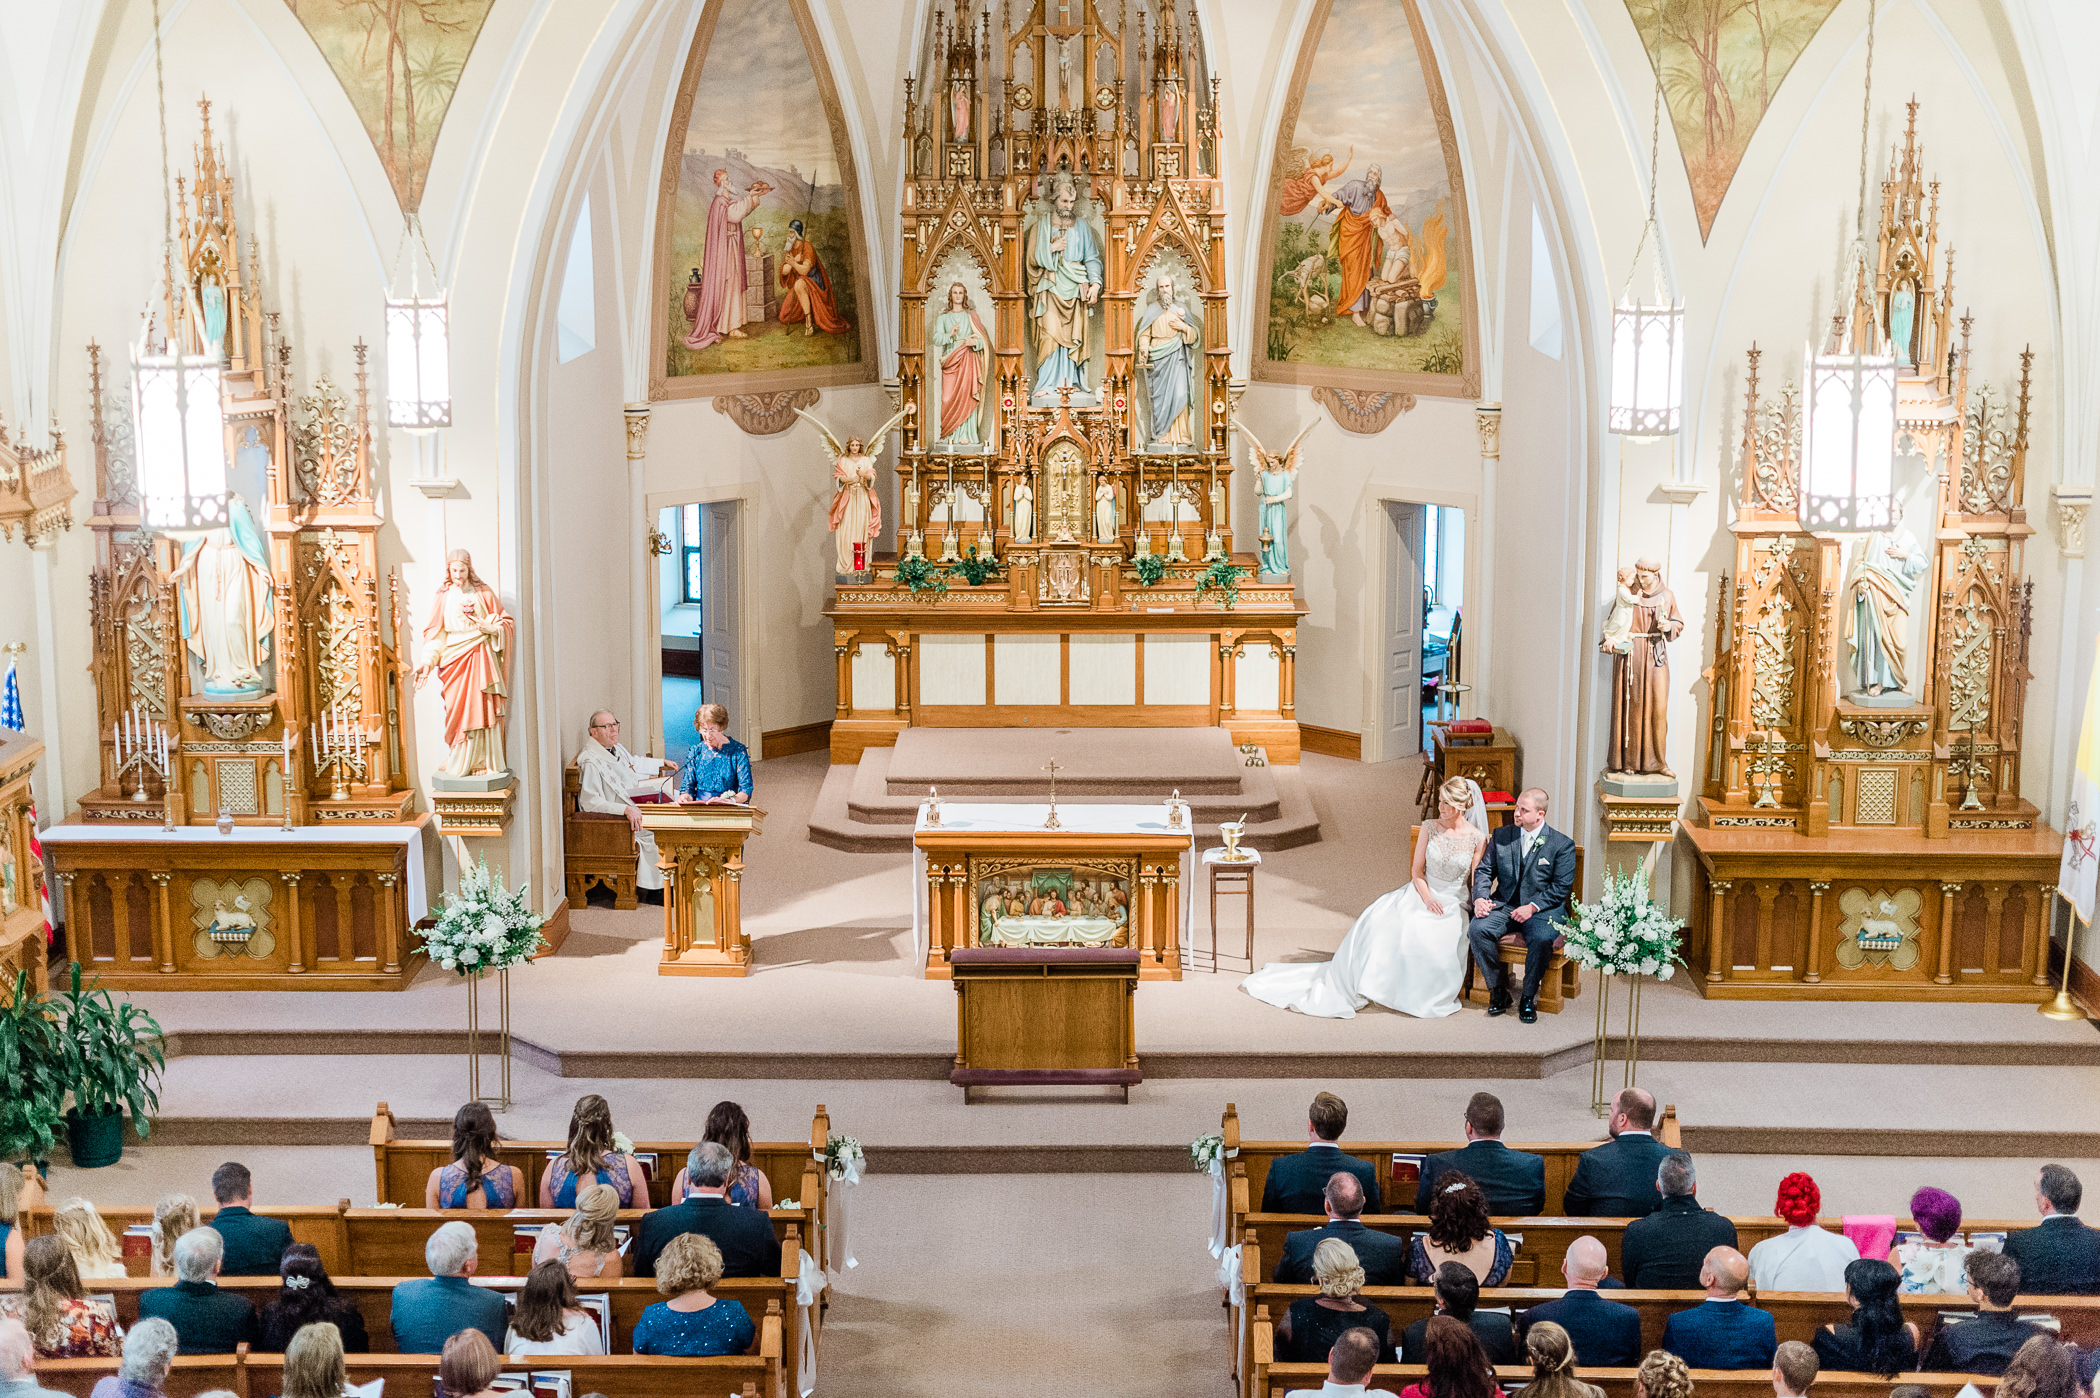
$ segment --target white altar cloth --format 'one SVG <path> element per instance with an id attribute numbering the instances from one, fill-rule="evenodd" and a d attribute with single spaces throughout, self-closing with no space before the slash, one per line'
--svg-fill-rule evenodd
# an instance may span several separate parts
<path id="1" fill-rule="evenodd" d="M 288 831 L 272 826 L 237 826 L 233 835 L 221 835 L 215 826 L 181 825 L 170 831 L 152 825 L 76 824 L 54 826 L 40 833 L 40 839 L 47 847 L 58 843 L 125 842 L 153 841 L 192 844 L 238 841 L 250 844 L 339 844 L 372 843 L 407 846 L 405 896 L 410 927 L 428 913 L 422 841 L 424 822 L 408 823 L 305 826 Z"/>
<path id="2" fill-rule="evenodd" d="M 1164 802 L 1153 805 L 1059 805 L 1058 814 L 1061 830 L 1069 833 L 1179 834 L 1188 841 L 1180 853 L 1181 924 L 1177 935 L 1182 966 L 1188 966 L 1189 941 L 1193 923 L 1195 855 L 1191 830 L 1173 831 L 1167 826 Z M 991 803 L 973 804 L 942 801 L 940 830 L 950 831 L 1041 831 L 1049 812 L 1048 804 Z M 912 865 L 914 966 L 922 977 L 929 956 L 930 923 L 925 851 L 915 844 Z M 923 805 L 915 827 L 915 832 L 927 829 Z"/>

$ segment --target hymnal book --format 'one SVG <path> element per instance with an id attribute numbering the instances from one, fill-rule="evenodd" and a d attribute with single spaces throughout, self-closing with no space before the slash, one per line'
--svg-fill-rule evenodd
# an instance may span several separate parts
<path id="1" fill-rule="evenodd" d="M 1413 1202 L 1420 1183 L 1423 1155 L 1394 1153 L 1391 1163 L 1391 1186 L 1387 1193 L 1386 1204 L 1388 1213 L 1412 1212 Z"/>
<path id="2" fill-rule="evenodd" d="M 602 1291 L 578 1293 L 578 1305 L 596 1318 L 601 1336 L 602 1352 L 608 1355 L 613 1354 L 612 1331 L 611 1298 L 609 1293 Z"/>
<path id="3" fill-rule="evenodd" d="M 153 1224 L 132 1224 L 125 1229 L 121 1239 L 121 1253 L 125 1259 L 140 1258 L 150 1259 L 154 1237 Z"/>
<path id="4" fill-rule="evenodd" d="M 385 1380 L 383 1376 L 361 1385 L 345 1384 L 345 1398 L 383 1398 Z"/>

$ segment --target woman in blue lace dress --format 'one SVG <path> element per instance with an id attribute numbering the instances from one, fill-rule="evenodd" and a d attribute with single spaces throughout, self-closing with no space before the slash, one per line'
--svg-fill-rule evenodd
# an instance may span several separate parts
<path id="1" fill-rule="evenodd" d="M 655 1261 L 657 1290 L 671 1299 L 648 1306 L 637 1320 L 632 1333 L 632 1351 L 638 1355 L 697 1357 L 748 1353 L 756 1347 L 756 1329 L 748 1313 L 739 1301 L 711 1296 L 707 1289 L 720 1280 L 724 1263 L 718 1247 L 703 1234 L 684 1234 L 673 1239 Z"/>
<path id="2" fill-rule="evenodd" d="M 497 1159 L 498 1136 L 491 1109 L 482 1102 L 471 1102 L 461 1107 L 455 1115 L 452 1131 L 453 1162 L 431 1172 L 426 1184 L 426 1207 L 435 1209 L 506 1210 L 516 1207 L 524 1191 L 524 1178 L 518 1167 L 501 1164 Z"/>
<path id="3" fill-rule="evenodd" d="M 1501 1231 L 1492 1226 L 1486 1197 L 1477 1182 L 1461 1171 L 1448 1171 L 1437 1177 L 1428 1212 L 1430 1225 L 1426 1233 L 1415 1233 L 1409 1256 L 1409 1277 L 1418 1284 L 1433 1285 L 1438 1267 L 1447 1262 L 1456 1262 L 1472 1271 L 1482 1287 L 1502 1286 L 1514 1262 L 1514 1246 Z"/>
<path id="4" fill-rule="evenodd" d="M 577 1206 L 579 1182 L 603 1184 L 615 1190 L 622 1208 L 648 1206 L 645 1172 L 633 1155 L 616 1151 L 613 1122 L 607 1100 L 597 1094 L 587 1094 L 576 1101 L 568 1128 L 568 1150 L 550 1162 L 538 1188 L 541 1208 L 572 1208 Z"/>
<path id="5" fill-rule="evenodd" d="M 715 1105 L 708 1117 L 701 1141 L 720 1144 L 729 1151 L 735 1165 L 724 1196 L 730 1204 L 770 1211 L 774 1202 L 769 1178 L 751 1162 L 751 1131 L 748 1116 L 738 1103 L 726 1100 Z M 689 1186 L 686 1172 L 682 1167 L 674 1181 L 673 1202 L 685 1199 Z"/>

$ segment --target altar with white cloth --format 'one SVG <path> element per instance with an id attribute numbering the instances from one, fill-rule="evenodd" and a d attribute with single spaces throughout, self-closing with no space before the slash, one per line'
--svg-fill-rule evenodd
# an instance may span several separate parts
<path id="1" fill-rule="evenodd" d="M 943 803 L 936 826 L 922 808 L 914 833 L 914 956 L 930 979 L 950 976 L 949 953 L 961 947 L 1118 947 L 1138 950 L 1142 979 L 1179 979 L 1188 939 L 1190 908 L 1186 895 L 1195 871 L 1191 830 L 1169 828 L 1165 805 L 1059 805 L 1057 829 L 1044 829 L 1051 809 L 1047 804 Z"/>

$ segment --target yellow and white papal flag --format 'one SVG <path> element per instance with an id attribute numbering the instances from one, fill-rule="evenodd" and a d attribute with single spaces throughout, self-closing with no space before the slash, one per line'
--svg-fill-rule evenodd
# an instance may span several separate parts
<path id="1" fill-rule="evenodd" d="M 2093 919 L 2097 877 L 2100 873 L 2100 642 L 2096 642 L 2094 667 L 2089 682 L 2070 793 L 2066 835 L 2057 888 L 2075 910 L 2080 919 L 2090 924 Z"/>

